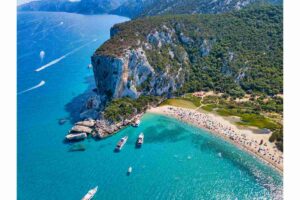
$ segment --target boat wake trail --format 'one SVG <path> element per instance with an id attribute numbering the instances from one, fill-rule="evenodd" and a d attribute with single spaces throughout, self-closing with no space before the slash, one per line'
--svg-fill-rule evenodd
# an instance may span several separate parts
<path id="1" fill-rule="evenodd" d="M 45 82 L 43 79 L 40 83 L 30 88 L 25 90 L 18 93 L 18 95 L 21 94 L 25 93 L 32 90 L 36 89 L 44 85 L 45 83 Z"/>
<path id="2" fill-rule="evenodd" d="M 68 56 L 78 51 L 84 47 L 92 43 L 97 41 L 99 39 L 93 39 L 93 40 L 75 49 L 60 57 L 42 66 L 35 70 L 37 72 L 41 71 L 59 62 L 64 59 Z"/>
<path id="3" fill-rule="evenodd" d="M 50 62 L 45 65 L 44 65 L 34 71 L 38 72 L 41 71 L 46 68 L 51 66 L 59 62 L 63 59 L 66 58 L 67 54 L 63 56 L 61 56 L 61 57 Z"/>

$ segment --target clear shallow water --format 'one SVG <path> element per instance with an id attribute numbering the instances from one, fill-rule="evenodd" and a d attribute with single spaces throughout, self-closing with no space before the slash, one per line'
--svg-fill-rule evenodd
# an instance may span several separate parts
<path id="1" fill-rule="evenodd" d="M 109 28 L 114 24 L 128 19 L 116 16 L 86 16 L 74 14 L 58 13 L 18 13 L 18 93 L 39 84 L 42 79 L 46 82 L 43 86 L 18 95 L 18 199 L 41 199 L 45 200 L 62 199 L 80 199 L 89 189 L 98 185 L 99 190 L 95 199 L 236 199 L 272 199 L 276 194 L 281 192 L 282 184 L 282 177 L 276 172 L 244 152 L 204 131 L 185 124 L 173 119 L 158 115 L 148 114 L 144 116 L 139 128 L 128 127 L 116 135 L 100 141 L 89 139 L 81 143 L 87 149 L 82 152 L 69 152 L 71 145 L 62 143 L 66 133 L 71 126 L 70 122 L 59 126 L 57 119 L 64 117 L 76 117 L 80 103 L 85 99 L 84 92 L 93 86 L 92 72 L 86 68 L 90 61 L 90 56 L 99 45 L 109 38 Z M 123 135 L 129 135 L 129 140 L 120 153 L 113 153 L 114 146 Z M 136 149 L 134 145 L 136 138 L 142 130 L 145 135 L 145 143 L 141 149 Z M 34 71 L 59 57 L 69 54 L 57 63 L 39 72 Z M 133 166 L 133 173 L 129 176 L 125 175 L 129 166 Z M 41 50 L 45 51 L 45 56 L 42 62 L 39 55 Z"/>

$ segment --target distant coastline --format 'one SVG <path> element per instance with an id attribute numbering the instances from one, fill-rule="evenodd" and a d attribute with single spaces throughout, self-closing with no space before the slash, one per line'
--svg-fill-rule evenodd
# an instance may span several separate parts
<path id="1" fill-rule="evenodd" d="M 161 106 L 159 107 L 151 108 L 146 111 L 149 113 L 160 114 L 175 118 L 186 123 L 193 125 L 199 128 L 204 129 L 213 134 L 220 137 L 241 149 L 255 156 L 259 159 L 267 164 L 282 174 L 283 172 L 283 154 L 275 148 L 274 144 L 269 142 L 266 138 L 270 135 L 262 134 L 257 134 L 250 130 L 239 129 L 239 128 L 223 118 L 212 114 L 208 114 L 197 111 L 193 109 L 183 108 L 172 106 Z M 259 145 L 261 138 L 267 146 Z M 214 123 L 218 125 L 219 128 L 215 128 Z M 232 130 L 232 134 L 227 133 Z M 274 157 L 272 161 L 272 154 Z M 226 130 L 228 132 L 225 134 Z"/>

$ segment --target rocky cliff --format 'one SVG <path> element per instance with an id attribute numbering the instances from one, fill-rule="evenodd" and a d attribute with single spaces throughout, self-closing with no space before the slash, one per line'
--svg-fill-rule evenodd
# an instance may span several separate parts
<path id="1" fill-rule="evenodd" d="M 113 98 L 119 98 L 124 97 L 137 98 L 141 95 L 156 95 L 154 96 L 170 95 L 183 85 L 185 73 L 182 68 L 176 69 L 171 69 L 176 67 L 169 65 L 164 66 L 164 70 L 158 70 L 156 66 L 152 66 L 149 62 L 146 51 L 152 51 L 156 48 L 158 50 L 165 46 L 171 46 L 176 44 L 172 41 L 175 40 L 175 29 L 169 29 L 165 25 L 163 31 L 159 32 L 155 30 L 150 31 L 144 41 L 137 40 L 135 47 L 128 47 L 121 50 L 120 54 L 116 55 L 112 54 L 110 55 L 98 53 L 96 52 L 92 57 L 92 62 L 96 84 L 102 103 Z M 181 57 L 182 62 L 188 62 L 187 54 L 185 51 Z M 114 27 L 111 32 L 113 37 L 119 33 Z M 170 50 L 170 56 L 175 54 Z"/>
<path id="2" fill-rule="evenodd" d="M 136 98 L 142 95 L 169 96 L 177 94 L 202 90 L 213 90 L 231 95 L 236 97 L 255 92 L 271 95 L 282 92 L 282 6 L 262 6 L 248 9 L 232 13 L 215 15 L 187 15 L 147 17 L 116 25 L 111 30 L 111 39 L 98 48 L 92 57 L 95 80 L 102 105 L 111 99 L 125 97 Z"/>

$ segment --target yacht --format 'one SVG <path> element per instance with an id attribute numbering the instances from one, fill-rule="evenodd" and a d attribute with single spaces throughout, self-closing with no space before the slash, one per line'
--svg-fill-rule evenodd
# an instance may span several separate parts
<path id="1" fill-rule="evenodd" d="M 84 200 L 91 200 L 94 196 L 96 193 L 98 189 L 98 186 L 96 186 L 96 187 L 88 191 L 88 193 L 81 199 Z"/>
<path id="2" fill-rule="evenodd" d="M 141 146 L 143 144 L 144 140 L 144 134 L 142 133 L 140 133 L 137 139 L 136 144 L 137 146 Z"/>
<path id="3" fill-rule="evenodd" d="M 121 139 L 117 144 L 115 150 L 120 151 L 127 141 L 128 137 L 129 136 L 126 136 L 122 138 Z"/>

